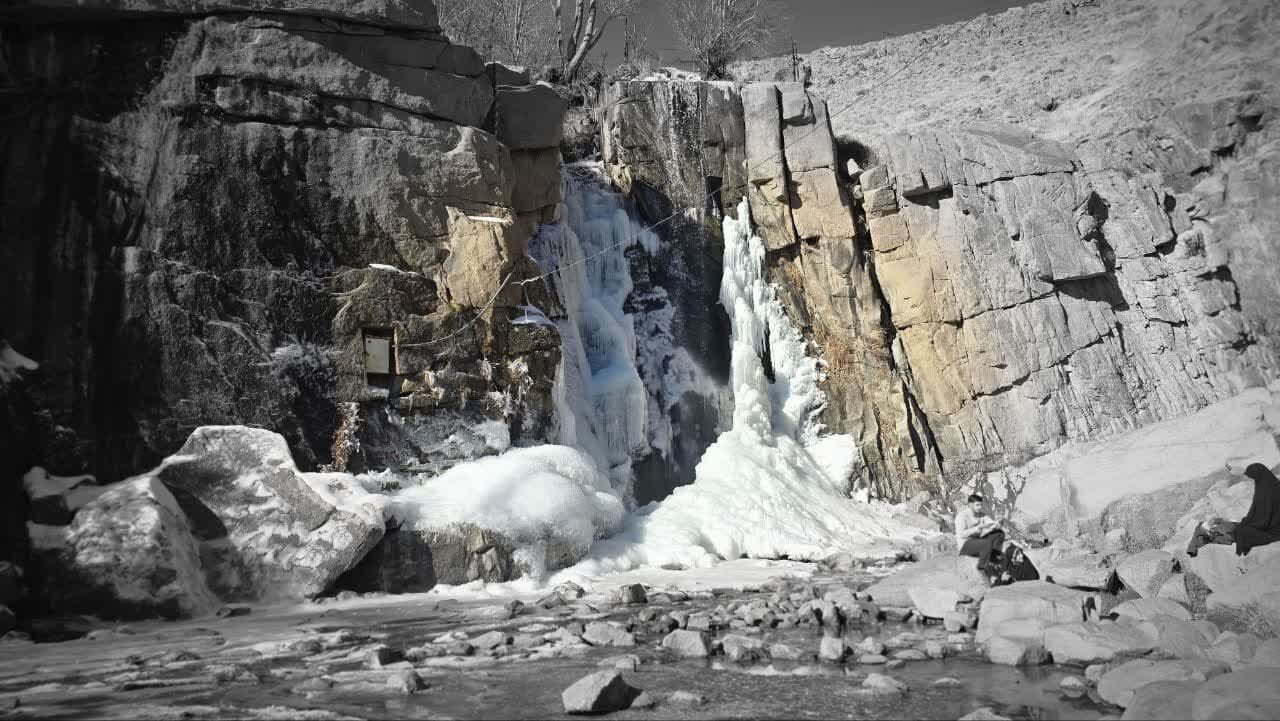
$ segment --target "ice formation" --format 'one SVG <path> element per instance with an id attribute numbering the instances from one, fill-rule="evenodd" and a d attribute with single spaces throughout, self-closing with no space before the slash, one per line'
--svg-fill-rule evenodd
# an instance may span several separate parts
<path id="1" fill-rule="evenodd" d="M 436 531 L 470 523 L 502 534 L 519 546 L 530 546 L 553 539 L 585 551 L 595 539 L 617 531 L 624 513 L 622 502 L 590 456 L 577 449 L 554 445 L 512 449 L 505 453 L 460 464 L 418 486 L 412 487 L 390 497 L 386 515 L 414 531 Z"/>
<path id="2" fill-rule="evenodd" d="M 746 200 L 738 208 L 737 218 L 724 218 L 724 273 L 720 297 L 732 321 L 733 426 L 710 447 L 697 467 L 695 483 L 679 488 L 663 502 L 649 505 L 629 517 L 620 535 L 596 543 L 589 558 L 567 573 L 594 575 L 646 566 L 703 567 L 740 556 L 815 559 L 844 548 L 871 552 L 915 537 L 919 532 L 892 521 L 887 506 L 858 503 L 849 498 L 850 476 L 857 459 L 854 441 L 847 436 L 821 436 L 815 417 L 825 400 L 818 387 L 817 362 L 806 356 L 803 338 L 790 323 L 763 274 L 764 246 L 752 230 Z M 760 357 L 766 347 L 774 364 L 774 382 L 768 380 Z"/>
<path id="3" fill-rule="evenodd" d="M 626 252 L 627 247 L 657 243 L 651 231 L 633 221 L 609 192 L 592 187 L 592 180 L 566 173 L 565 222 L 543 226 L 530 245 L 530 253 L 544 270 L 551 271 L 551 284 L 564 310 L 564 318 L 556 321 L 562 340 L 562 360 L 556 388 L 561 444 L 584 450 L 607 474 L 620 499 L 630 496 L 633 458 L 647 447 L 647 395 L 636 366 L 637 342 L 632 318 L 624 310 L 624 304 L 633 287 Z"/>

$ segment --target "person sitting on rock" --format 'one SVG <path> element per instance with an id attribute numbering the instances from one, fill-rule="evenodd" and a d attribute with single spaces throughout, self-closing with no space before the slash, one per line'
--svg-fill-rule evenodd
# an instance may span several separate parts
<path id="1" fill-rule="evenodd" d="M 1251 505 L 1246 515 L 1235 528 L 1234 533 L 1237 555 L 1247 555 L 1252 548 L 1280 541 L 1280 480 L 1262 463 L 1253 463 L 1246 468 L 1244 474 L 1254 481 L 1253 497 Z"/>
<path id="2" fill-rule="evenodd" d="M 996 562 L 1005 539 L 1005 534 L 996 521 L 985 514 L 983 497 L 973 494 L 968 497 L 967 505 L 959 511 L 955 519 L 955 535 L 960 555 L 978 557 L 978 568 L 988 574 L 999 573 L 999 567 Z"/>

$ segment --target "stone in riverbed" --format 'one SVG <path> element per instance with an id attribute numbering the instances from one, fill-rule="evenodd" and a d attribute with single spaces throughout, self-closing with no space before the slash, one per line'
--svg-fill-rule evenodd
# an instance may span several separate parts
<path id="1" fill-rule="evenodd" d="M 980 707 L 969 713 L 960 717 L 958 721 L 1010 721 L 1010 719 L 997 713 L 991 707 Z"/>
<path id="2" fill-rule="evenodd" d="M 863 654 L 882 655 L 886 650 L 886 645 L 875 637 L 867 636 L 855 646 L 856 650 Z"/>
<path id="3" fill-rule="evenodd" d="M 724 637 L 721 641 L 725 656 L 730 660 L 736 662 L 748 662 L 757 660 L 765 655 L 764 644 L 760 639 L 735 634 L 731 634 Z"/>
<path id="4" fill-rule="evenodd" d="M 1212 719 L 1280 719 L 1280 686 L 1276 682 L 1276 672 L 1274 668 L 1257 668 L 1243 670 L 1213 678 L 1196 690 L 1192 701 L 1191 718 L 1198 721 Z"/>
<path id="5" fill-rule="evenodd" d="M 675 653 L 678 657 L 689 658 L 705 658 L 709 656 L 709 646 L 706 634 L 698 631 L 684 629 L 674 631 L 666 636 L 661 643 L 662 647 Z"/>
<path id="6" fill-rule="evenodd" d="M 562 692 L 562 702 L 565 712 L 571 714 L 600 714 L 627 709 L 642 691 L 627 684 L 619 670 L 608 670 L 587 675 L 573 684 Z"/>
<path id="7" fill-rule="evenodd" d="M 1073 699 L 1083 698 L 1088 692 L 1089 688 L 1085 681 L 1076 676 L 1066 676 L 1059 682 L 1059 689 L 1062 695 Z"/>
<path id="8" fill-rule="evenodd" d="M 806 651 L 786 644 L 776 643 L 769 646 L 769 654 L 771 658 L 782 660 L 800 660 L 813 658 L 814 654 L 810 651 Z"/>
<path id="9" fill-rule="evenodd" d="M 901 608 L 914 606 L 911 596 L 911 588 L 928 589 L 946 589 L 975 598 L 982 598 L 987 591 L 987 581 L 977 569 L 977 558 L 954 556 L 938 556 L 916 564 L 911 564 L 867 588 L 866 592 L 874 602 L 882 608 L 886 606 Z"/>
<path id="10" fill-rule="evenodd" d="M 694 692 L 680 690 L 672 693 L 666 698 L 666 703 L 671 705 L 694 706 L 704 706 L 707 702 L 706 697 Z"/>
<path id="11" fill-rule="evenodd" d="M 837 637 L 825 636 L 821 640 L 819 648 L 818 656 L 821 660 L 832 663 L 837 663 L 842 662 L 848 653 L 848 649 L 843 639 Z"/>
<path id="12" fill-rule="evenodd" d="M 619 588 L 619 599 L 620 603 L 625 605 L 644 604 L 648 603 L 646 592 L 644 586 L 640 584 L 627 584 Z"/>
<path id="13" fill-rule="evenodd" d="M 1044 633 L 1044 646 L 1057 664 L 1082 666 L 1145 655 L 1155 647 L 1155 641 L 1136 626 L 1113 622 L 1083 622 L 1048 627 Z"/>
<path id="14" fill-rule="evenodd" d="M 901 694 L 907 692 L 907 686 L 893 677 L 887 675 L 876 673 L 871 673 L 863 681 L 861 685 L 863 688 L 882 693 Z"/>
<path id="15" fill-rule="evenodd" d="M 1161 681 L 1205 681 L 1231 670 L 1225 664 L 1207 659 L 1158 660 L 1138 659 L 1121 664 L 1103 674 L 1099 679 L 1097 689 L 1099 696 L 1107 702 L 1123 707 L 1129 706 L 1136 690 L 1146 684 Z"/>
<path id="16" fill-rule="evenodd" d="M 991 663 L 1014 666 L 1039 665 L 1048 662 L 1048 653 L 1040 641 L 1030 638 L 996 636 L 985 640 L 984 645 L 984 652 L 986 657 Z"/>
<path id="17" fill-rule="evenodd" d="M 636 643 L 634 635 L 607 622 L 597 621 L 587 625 L 582 636 L 583 640 L 594 646 L 614 646 L 621 647 L 634 646 Z"/>
<path id="18" fill-rule="evenodd" d="M 950 633 L 957 633 L 972 630 L 976 628 L 979 616 L 979 610 L 971 605 L 965 606 L 942 615 L 944 629 Z"/>

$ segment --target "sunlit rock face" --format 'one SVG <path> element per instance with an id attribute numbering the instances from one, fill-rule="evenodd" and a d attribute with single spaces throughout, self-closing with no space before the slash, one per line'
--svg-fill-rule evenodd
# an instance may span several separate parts
<path id="1" fill-rule="evenodd" d="M 525 242 L 560 202 L 558 131 L 565 104 L 546 89 L 499 85 L 479 55 L 440 34 L 433 4 L 424 0 L 361 2 L 179 2 L 79 3 L 33 0 L 7 6 L 1 19 L 11 101 L 0 146 L 4 198 L 0 282 L 4 337 L 42 364 L 33 385 L 40 418 L 23 424 L 41 430 L 22 455 L 64 474 L 90 471 L 105 483 L 144 470 L 178 448 L 196 426 L 249 423 L 282 433 L 300 467 L 443 469 L 465 458 L 501 451 L 469 430 L 493 421 L 507 426 L 509 441 L 538 442 L 550 434 L 559 343 L 554 327 L 511 325 L 519 304 L 531 302 L 514 285 L 499 293 L 503 280 L 535 275 Z"/>
<path id="2" fill-rule="evenodd" d="M 726 197 L 745 197 L 768 252 L 769 279 L 824 363 L 825 430 L 857 437 L 872 489 L 892 495 L 959 481 L 1048 453 L 1070 439 L 1099 438 L 1190 412 L 1274 377 L 1277 363 L 1268 323 L 1235 278 L 1258 273 L 1239 251 L 1252 232 L 1241 228 L 1239 206 L 1225 211 L 1209 196 L 1220 172 L 1214 158 L 1256 149 L 1264 107 L 1254 95 L 1180 108 L 1175 121 L 1091 144 L 1050 141 L 1011 125 L 976 123 L 961 127 L 924 127 L 878 136 L 869 145 L 833 137 L 826 103 L 814 91 L 789 82 L 738 86 L 686 83 L 628 83 L 613 89 L 622 102 L 605 115 L 606 166 L 632 194 L 692 198 L 707 218 L 719 213 Z M 674 138 L 703 137 L 703 149 L 681 154 L 653 149 L 677 121 L 689 127 Z M 721 165 L 736 156 L 744 160 L 746 177 Z M 740 126 L 725 122 L 724 109 L 737 113 Z M 700 172 L 708 193 L 693 193 Z M 669 106 L 684 108 L 684 113 L 645 110 Z"/>

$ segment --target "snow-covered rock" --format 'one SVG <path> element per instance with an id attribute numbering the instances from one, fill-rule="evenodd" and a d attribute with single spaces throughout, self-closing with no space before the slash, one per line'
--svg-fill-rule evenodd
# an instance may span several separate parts
<path id="1" fill-rule="evenodd" d="M 364 490 L 347 474 L 303 474 L 295 467 L 284 438 L 273 432 L 239 426 L 214 426 L 197 428 L 178 452 L 144 477 L 158 479 L 174 492 L 201 544 L 201 556 L 210 588 L 225 600 L 269 600 L 312 596 L 325 590 L 337 577 L 358 562 L 384 534 L 383 513 L 377 498 Z"/>
<path id="2" fill-rule="evenodd" d="M 82 508 L 66 531 L 64 548 L 44 556 L 46 564 L 52 564 L 49 587 L 51 600 L 60 610 L 119 617 L 163 616 L 168 617 L 191 617 L 212 613 L 222 604 L 207 585 L 201 566 L 200 552 L 186 517 L 175 498 L 160 481 L 150 476 L 141 476 L 112 485 Z"/>

